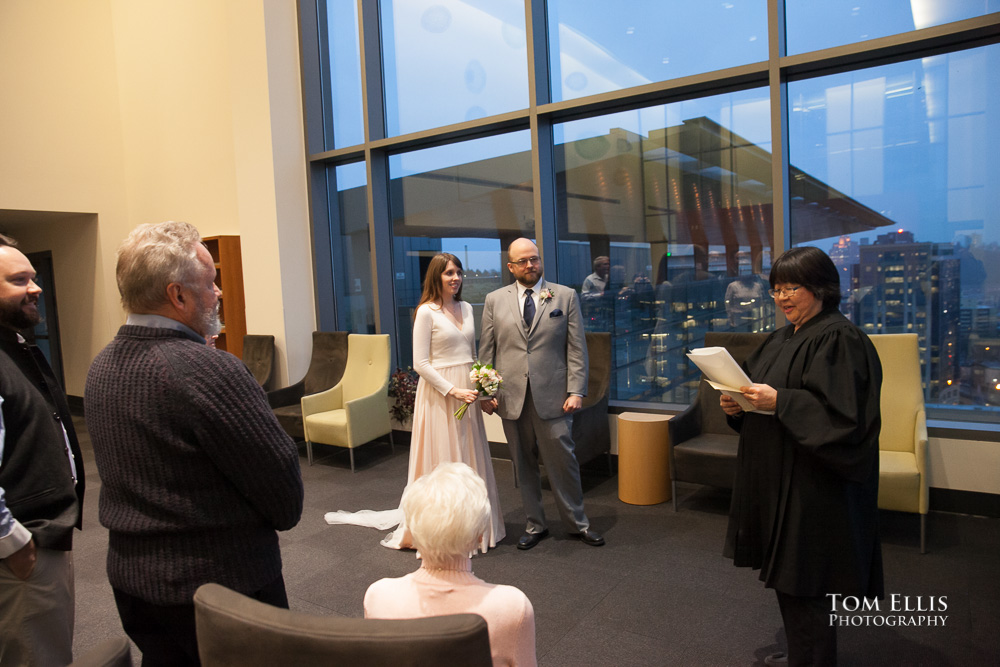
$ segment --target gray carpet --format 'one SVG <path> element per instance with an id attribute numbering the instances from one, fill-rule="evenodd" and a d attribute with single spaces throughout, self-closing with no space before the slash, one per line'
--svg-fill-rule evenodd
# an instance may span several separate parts
<path id="1" fill-rule="evenodd" d="M 729 497 L 723 492 L 682 484 L 680 510 L 675 513 L 669 503 L 647 507 L 629 506 L 617 499 L 617 478 L 608 475 L 606 461 L 599 460 L 585 470 L 586 506 L 595 529 L 606 535 L 607 545 L 596 549 L 565 537 L 549 493 L 547 509 L 553 535 L 528 553 L 514 548 L 524 521 L 509 461 L 494 460 L 508 537 L 497 549 L 473 559 L 474 572 L 485 581 L 519 586 L 535 605 L 538 663 L 545 667 L 593 665 L 760 665 L 765 656 L 783 647 L 784 638 L 777 603 L 752 572 L 735 568 L 721 556 Z M 841 665 L 1000 665 L 1000 520 L 932 512 L 928 520 L 928 554 L 919 554 L 917 517 L 885 511 L 882 520 L 887 597 L 879 617 L 946 615 L 945 627 L 846 627 L 838 630 Z M 395 508 L 406 479 L 408 449 L 375 443 L 356 450 L 358 472 L 352 475 L 345 450 L 308 467 L 301 451 L 306 493 L 304 514 L 298 527 L 281 535 L 286 583 L 292 609 L 322 615 L 362 616 L 362 596 L 370 583 L 382 577 L 402 575 L 418 567 L 413 552 L 397 552 L 380 546 L 381 532 L 352 526 L 329 526 L 322 520 L 325 511 Z M 85 509 L 85 530 L 77 535 L 75 545 L 77 604 L 75 652 L 77 657 L 107 637 L 123 635 L 104 568 L 107 534 L 97 521 L 99 481 L 84 423 L 79 423 L 87 468 L 88 497 Z M 947 612 L 889 612 L 892 592 L 916 606 L 918 596 L 947 596 Z M 317 447 L 320 456 L 335 451 Z"/>

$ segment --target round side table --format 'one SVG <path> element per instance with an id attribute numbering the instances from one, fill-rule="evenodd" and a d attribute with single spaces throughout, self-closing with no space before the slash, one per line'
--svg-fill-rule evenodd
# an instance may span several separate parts
<path id="1" fill-rule="evenodd" d="M 618 415 L 618 451 L 619 499 L 623 502 L 635 505 L 651 505 L 665 502 L 671 498 L 669 459 L 669 439 L 668 422 L 673 416 L 644 413 L 626 412 Z"/>

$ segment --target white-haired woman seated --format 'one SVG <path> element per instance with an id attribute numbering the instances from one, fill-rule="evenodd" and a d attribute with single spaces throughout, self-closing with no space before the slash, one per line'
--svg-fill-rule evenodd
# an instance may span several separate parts
<path id="1" fill-rule="evenodd" d="M 465 613 L 480 614 L 487 622 L 494 665 L 536 666 L 534 613 L 531 603 L 522 591 L 512 586 L 488 584 L 472 574 L 470 558 L 490 522 L 490 506 L 485 483 L 468 465 L 457 463 L 441 463 L 430 473 L 415 480 L 405 489 L 401 503 L 406 525 L 422 558 L 422 565 L 417 571 L 399 578 L 381 579 L 370 586 L 364 600 L 365 616 L 369 618 L 398 619 Z"/>

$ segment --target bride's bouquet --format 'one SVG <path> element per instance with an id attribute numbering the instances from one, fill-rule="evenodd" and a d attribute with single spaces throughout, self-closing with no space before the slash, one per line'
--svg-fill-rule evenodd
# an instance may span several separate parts
<path id="1" fill-rule="evenodd" d="M 492 365 L 484 365 L 477 360 L 473 365 L 470 374 L 470 378 L 474 384 L 475 390 L 479 392 L 481 401 L 484 398 L 492 398 L 497 394 L 503 381 L 499 373 L 494 369 Z M 464 402 L 459 409 L 453 415 L 460 420 L 463 418 L 470 404 Z"/>

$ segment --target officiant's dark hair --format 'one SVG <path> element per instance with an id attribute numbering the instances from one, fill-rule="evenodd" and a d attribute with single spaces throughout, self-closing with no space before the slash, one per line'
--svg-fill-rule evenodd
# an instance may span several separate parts
<path id="1" fill-rule="evenodd" d="M 432 258 L 428 266 L 425 276 L 422 294 L 417 307 L 425 303 L 443 303 L 442 275 L 451 261 L 464 274 L 464 269 L 460 259 L 451 253 L 439 253 Z M 457 302 L 462 299 L 462 287 L 464 287 L 464 278 L 462 284 L 454 297 Z M 413 313 L 415 318 L 416 308 Z"/>
<path id="2" fill-rule="evenodd" d="M 839 272 L 830 257 L 820 249 L 809 246 L 788 249 L 772 263 L 769 280 L 772 290 L 778 283 L 800 285 L 804 287 L 823 303 L 823 308 L 827 309 L 839 306 L 842 297 L 841 293 Z"/>

